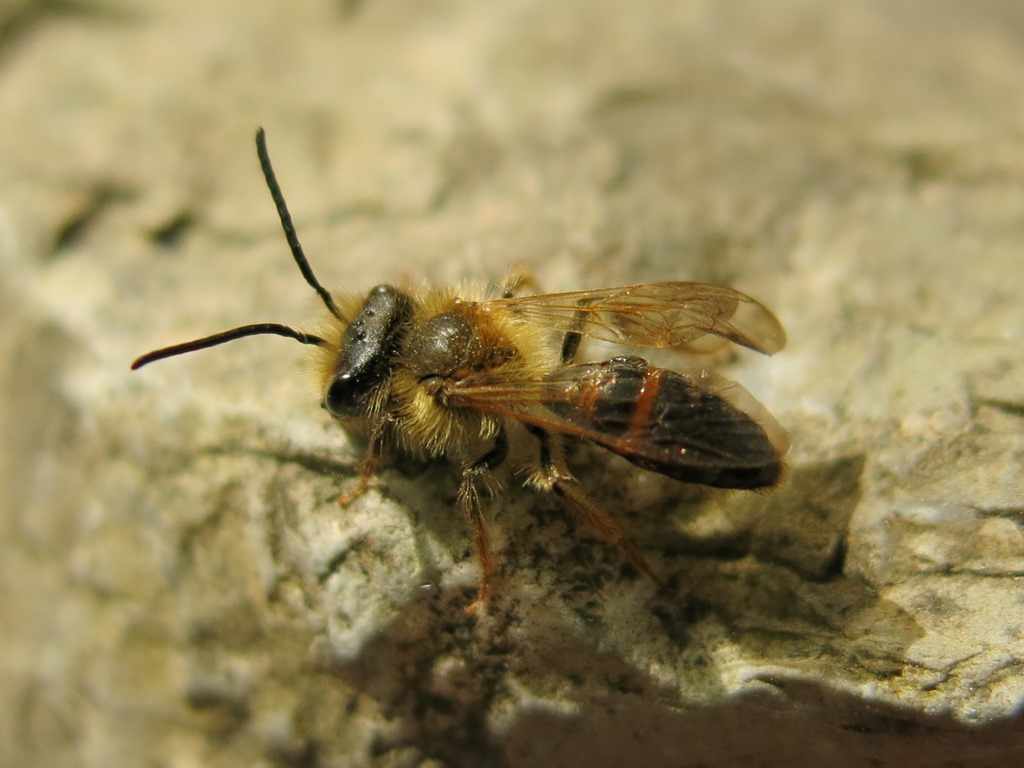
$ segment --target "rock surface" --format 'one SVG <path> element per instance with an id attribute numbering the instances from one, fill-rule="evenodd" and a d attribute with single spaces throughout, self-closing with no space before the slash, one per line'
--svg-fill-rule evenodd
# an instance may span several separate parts
<path id="1" fill-rule="evenodd" d="M 1024 536 L 1024 139 L 1024 7 L 1018 2 L 672 2 L 469 3 L 48 3 L 23 0 L 0 7 L 0 287 L 5 321 L 0 327 L 0 661 L 0 764 L 25 766 L 200 765 L 364 766 L 1005 765 L 1024 760 Z M 300 323 L 318 310 L 289 258 L 251 146 L 255 126 L 266 126 L 272 155 L 306 250 L 324 283 L 357 293 L 383 280 L 497 280 L 511 263 L 529 268 L 548 291 L 675 278 L 729 283 L 766 301 L 786 324 L 791 344 L 773 360 L 742 352 L 719 361 L 791 430 L 788 482 L 773 495 L 712 492 L 683 486 L 582 447 L 571 458 L 587 490 L 614 511 L 670 588 L 662 595 L 624 566 L 618 553 L 575 530 L 553 502 L 513 488 L 494 504 L 500 590 L 486 614 L 465 615 L 478 578 L 467 529 L 454 510 L 455 471 L 401 464 L 382 472 L 380 486 L 341 511 L 333 501 L 352 486 L 360 450 L 321 412 L 294 342 L 258 338 L 129 373 L 129 360 L 152 347 L 259 320 Z"/>

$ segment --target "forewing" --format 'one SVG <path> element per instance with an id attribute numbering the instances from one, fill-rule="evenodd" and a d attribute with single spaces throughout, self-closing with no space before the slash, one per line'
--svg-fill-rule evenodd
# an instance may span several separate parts
<path id="1" fill-rule="evenodd" d="M 735 385 L 717 376 L 707 386 L 698 378 L 648 367 L 636 358 L 616 358 L 610 362 L 562 368 L 542 380 L 504 381 L 488 376 L 469 377 L 447 389 L 448 403 L 521 421 L 550 431 L 590 440 L 645 468 L 685 481 L 730 488 L 752 488 L 775 484 L 781 471 L 781 456 L 785 451 L 785 432 L 745 391 L 739 388 L 759 410 L 757 417 L 746 414 L 731 398 L 719 393 Z M 660 395 L 651 391 L 656 377 Z"/>
<path id="2" fill-rule="evenodd" d="M 609 342 L 655 348 L 670 348 L 682 351 L 708 352 L 730 341 L 766 354 L 773 354 L 785 346 L 785 334 L 780 323 L 768 309 L 751 297 L 728 287 L 694 282 L 659 282 L 620 287 L 492 300 L 485 307 L 505 311 L 565 333 L 573 332 Z"/>

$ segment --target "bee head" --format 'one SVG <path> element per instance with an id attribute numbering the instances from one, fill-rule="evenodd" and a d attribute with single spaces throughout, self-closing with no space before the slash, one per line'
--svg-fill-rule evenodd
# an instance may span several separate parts
<path id="1" fill-rule="evenodd" d="M 342 334 L 336 361 L 326 383 L 322 405 L 331 415 L 340 418 L 349 418 L 365 414 L 368 408 L 375 390 L 387 379 L 404 330 L 412 316 L 413 302 L 408 295 L 389 285 L 378 285 L 370 291 L 358 312 Z"/>

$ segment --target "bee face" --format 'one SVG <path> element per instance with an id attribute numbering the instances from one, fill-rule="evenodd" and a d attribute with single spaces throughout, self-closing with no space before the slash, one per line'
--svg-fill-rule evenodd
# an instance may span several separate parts
<path id="1" fill-rule="evenodd" d="M 388 379 L 403 331 L 411 319 L 413 308 L 412 298 L 390 285 L 378 285 L 370 291 L 355 317 L 344 331 L 333 368 L 329 373 L 321 405 L 333 416 L 344 419 L 366 415 L 373 395 Z"/>
<path id="2" fill-rule="evenodd" d="M 614 520 L 584 493 L 566 465 L 564 445 L 569 437 L 591 441 L 646 469 L 683 481 L 727 488 L 754 489 L 776 486 L 783 474 L 787 439 L 781 426 L 739 386 L 706 371 L 696 377 L 656 368 L 637 356 L 580 364 L 575 359 L 582 336 L 634 346 L 706 352 L 730 342 L 770 355 L 783 347 L 786 337 L 776 318 L 757 301 L 730 288 L 700 283 L 668 282 L 520 297 L 514 295 L 528 280 L 514 273 L 496 299 L 457 296 L 447 289 L 410 293 L 383 283 L 372 289 L 353 312 L 343 313 L 314 275 L 302 251 L 266 151 L 263 130 L 257 133 L 258 156 L 295 262 L 328 311 L 334 340 L 274 323 L 252 324 L 151 352 L 133 362 L 133 370 L 154 361 L 259 334 L 281 335 L 321 349 L 322 365 L 321 406 L 345 426 L 369 433 L 368 452 L 360 467 L 358 486 L 339 500 L 342 506 L 365 490 L 385 455 L 395 451 L 454 460 L 462 467 L 457 503 L 473 529 L 482 572 L 478 604 L 487 600 L 495 567 L 486 532 L 481 495 L 496 492 L 507 479 L 506 461 L 516 447 L 518 473 L 527 487 L 555 496 L 581 524 L 620 549 L 637 570 L 662 583 Z"/>

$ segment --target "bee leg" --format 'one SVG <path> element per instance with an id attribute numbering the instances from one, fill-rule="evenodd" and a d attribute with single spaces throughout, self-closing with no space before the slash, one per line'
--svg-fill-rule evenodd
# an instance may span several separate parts
<path id="1" fill-rule="evenodd" d="M 375 476 L 382 463 L 387 441 L 387 431 L 395 421 L 394 417 L 389 414 L 382 419 L 372 432 L 366 454 L 359 464 L 358 470 L 359 478 L 356 486 L 340 496 L 337 501 L 338 505 L 343 508 L 362 495 L 371 487 Z"/>
<path id="2" fill-rule="evenodd" d="M 575 330 L 571 330 L 564 335 L 562 344 L 561 353 L 561 363 L 566 364 L 572 362 L 575 357 L 581 342 L 582 337 L 580 331 Z M 577 320 L 573 321 L 575 326 L 582 326 L 582 313 L 577 313 Z"/>
<path id="3" fill-rule="evenodd" d="M 546 431 L 538 427 L 528 425 L 527 429 L 540 441 L 540 470 L 531 478 L 530 483 L 534 488 L 557 496 L 578 522 L 582 523 L 599 538 L 619 548 L 636 571 L 647 577 L 663 590 L 666 585 L 653 571 L 641 553 L 609 514 L 584 493 L 576 479 L 569 473 L 560 456 L 560 446 L 553 446 L 552 436 Z"/>
<path id="4" fill-rule="evenodd" d="M 666 589 L 666 584 L 653 571 L 641 553 L 607 512 L 584 494 L 574 477 L 560 477 L 552 484 L 552 492 L 559 497 L 576 518 L 594 532 L 598 537 L 619 548 L 636 571 L 647 577 L 660 589 Z"/>
<path id="5" fill-rule="evenodd" d="M 586 316 L 586 312 L 582 308 L 575 313 L 571 329 L 567 331 L 563 338 L 560 356 L 562 364 L 566 364 L 570 363 L 574 360 L 582 340 L 582 329 Z"/>
<path id="6" fill-rule="evenodd" d="M 587 317 L 587 311 L 584 309 L 588 303 L 585 299 L 578 302 L 579 310 L 575 313 L 571 327 L 566 333 L 563 338 L 560 357 L 562 364 L 572 363 L 575 358 L 582 340 L 582 330 Z"/>
<path id="7" fill-rule="evenodd" d="M 367 456 L 360 462 L 358 471 L 359 473 L 359 478 L 356 486 L 338 497 L 337 502 L 340 507 L 344 508 L 367 491 L 371 487 L 375 475 L 381 463 L 380 459 L 368 452 Z"/>
<path id="8" fill-rule="evenodd" d="M 481 582 L 476 600 L 466 608 L 466 613 L 473 613 L 479 607 L 486 604 L 489 598 L 491 589 L 491 581 L 495 568 L 484 519 L 478 483 L 506 460 L 509 448 L 505 431 L 502 427 L 496 436 L 493 447 L 485 454 L 463 467 L 462 478 L 458 491 L 458 502 L 473 530 L 481 571 Z"/>
<path id="9" fill-rule="evenodd" d="M 528 287 L 535 290 L 537 289 L 537 284 L 533 275 L 529 272 L 521 268 L 516 268 L 510 272 L 504 280 L 500 289 L 500 297 L 504 299 L 514 298 L 523 287 Z"/>

